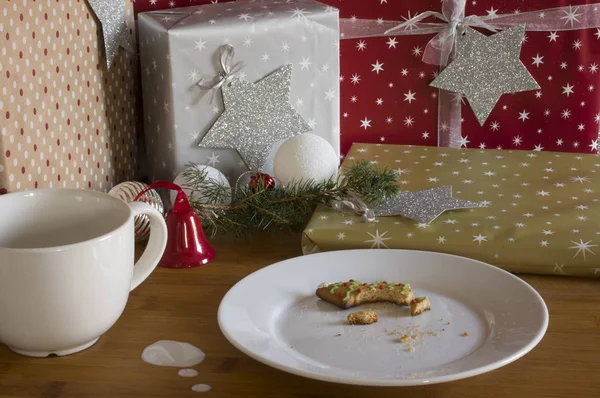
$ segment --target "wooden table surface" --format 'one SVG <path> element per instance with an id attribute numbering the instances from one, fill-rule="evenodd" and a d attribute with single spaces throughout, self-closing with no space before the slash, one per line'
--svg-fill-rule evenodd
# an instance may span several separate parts
<path id="1" fill-rule="evenodd" d="M 218 328 L 216 316 L 220 300 L 231 286 L 248 274 L 268 264 L 301 254 L 298 234 L 283 237 L 259 236 L 246 240 L 222 239 L 214 242 L 218 259 L 204 267 L 190 270 L 157 269 L 146 282 L 133 292 L 123 315 L 114 327 L 88 350 L 68 357 L 36 359 L 19 356 L 0 345 L 0 397 L 98 397 L 107 398 L 130 397 L 193 397 L 204 394 L 211 397 L 261 398 L 276 397 L 303 397 L 446 398 L 543 397 L 600 397 L 600 286 L 597 281 L 554 277 L 523 276 L 546 300 L 550 313 L 550 326 L 544 339 L 533 351 L 521 359 L 498 370 L 472 378 L 450 383 L 412 388 L 369 388 L 340 385 L 306 379 L 284 373 L 261 364 L 242 354 L 226 341 Z M 207 355 L 205 361 L 196 367 L 200 375 L 194 378 L 185 378 L 177 375 L 178 368 L 157 367 L 145 363 L 139 358 L 144 347 L 162 339 L 185 341 L 200 347 Z M 209 393 L 196 393 L 190 389 L 195 383 L 204 383 L 213 387 Z"/>

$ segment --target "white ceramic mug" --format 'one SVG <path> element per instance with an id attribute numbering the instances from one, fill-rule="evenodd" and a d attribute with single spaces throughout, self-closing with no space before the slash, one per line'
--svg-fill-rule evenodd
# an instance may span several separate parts
<path id="1" fill-rule="evenodd" d="M 81 351 L 93 345 L 117 320 L 123 312 L 130 292 L 146 279 L 155 268 L 165 249 L 167 238 L 167 228 L 162 215 L 150 206 L 139 201 L 127 204 L 119 199 L 103 193 L 79 189 L 45 189 L 13 193 L 0 196 L 0 341 L 16 353 L 42 358 L 51 354 L 66 355 Z M 145 213 L 150 219 L 151 233 L 147 248 L 135 266 L 134 216 Z"/>

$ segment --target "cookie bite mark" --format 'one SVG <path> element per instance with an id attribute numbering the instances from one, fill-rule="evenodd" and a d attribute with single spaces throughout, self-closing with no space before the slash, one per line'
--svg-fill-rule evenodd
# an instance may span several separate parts
<path id="1" fill-rule="evenodd" d="M 364 311 L 359 311 L 349 314 L 347 318 L 349 325 L 366 325 L 378 322 L 378 316 L 376 312 L 369 310 Z"/>
<path id="2" fill-rule="evenodd" d="M 410 306 L 411 316 L 415 316 L 420 314 L 431 309 L 431 305 L 430 300 L 426 297 L 418 297 L 412 300 L 411 299 Z"/>
<path id="3" fill-rule="evenodd" d="M 316 291 L 316 295 L 320 298 L 333 304 L 343 309 L 347 309 L 367 303 L 384 302 L 390 302 L 395 304 L 408 306 L 414 298 L 410 284 L 394 283 L 389 283 L 384 281 L 380 281 L 370 284 L 352 280 L 345 282 L 337 282 L 326 285 L 319 285 Z"/>

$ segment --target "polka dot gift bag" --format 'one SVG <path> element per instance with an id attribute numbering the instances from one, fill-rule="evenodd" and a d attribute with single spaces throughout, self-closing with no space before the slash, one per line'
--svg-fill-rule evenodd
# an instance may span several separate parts
<path id="1" fill-rule="evenodd" d="M 20 190 L 50 187 L 86 188 L 105 191 L 118 182 L 136 178 L 138 169 L 138 150 L 137 135 L 140 130 L 136 81 L 137 64 L 134 52 L 133 12 L 129 1 L 108 0 L 101 2 L 97 0 L 31 1 L 3 0 L 0 22 L 0 194 Z M 113 18 L 107 18 L 108 9 L 103 6 L 109 3 L 116 6 L 112 9 L 124 17 L 118 21 L 121 37 L 111 37 Z"/>

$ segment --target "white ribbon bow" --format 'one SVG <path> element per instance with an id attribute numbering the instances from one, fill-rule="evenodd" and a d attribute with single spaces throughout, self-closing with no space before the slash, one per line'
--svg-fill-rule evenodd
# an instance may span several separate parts
<path id="1" fill-rule="evenodd" d="M 423 61 L 430 64 L 439 65 L 447 65 L 452 53 L 456 47 L 457 35 L 462 33 L 467 27 L 478 27 L 486 29 L 493 32 L 497 32 L 498 28 L 486 22 L 482 17 L 475 15 L 465 16 L 466 0 L 455 0 L 453 1 L 444 1 L 442 7 L 442 12 L 428 11 L 418 14 L 402 23 L 386 31 L 385 34 L 388 35 L 401 30 L 412 30 L 418 24 L 428 18 L 433 17 L 444 22 L 438 23 L 422 23 L 418 26 L 422 35 L 424 31 L 431 30 L 427 33 L 439 32 L 433 39 L 429 41 L 425 49 L 423 57 Z"/>
<path id="2" fill-rule="evenodd" d="M 229 44 L 225 44 L 220 49 L 221 52 L 220 57 L 220 63 L 222 71 L 218 73 L 216 77 L 211 78 L 210 82 L 206 83 L 207 77 L 202 78 L 195 84 L 202 89 L 212 91 L 210 102 L 214 102 L 214 98 L 217 90 L 221 88 L 225 84 L 229 82 L 246 66 L 244 62 L 238 62 L 234 64 L 233 61 L 235 57 L 235 51 L 233 46 Z"/>

